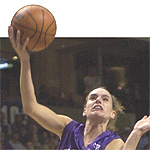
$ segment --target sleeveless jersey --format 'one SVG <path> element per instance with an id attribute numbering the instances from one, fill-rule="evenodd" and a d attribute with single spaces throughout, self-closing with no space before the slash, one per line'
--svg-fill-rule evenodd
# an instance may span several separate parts
<path id="1" fill-rule="evenodd" d="M 57 149 L 62 150 L 68 149 L 73 150 L 73 149 L 78 150 L 104 150 L 105 148 L 112 140 L 120 138 L 120 136 L 115 132 L 106 130 L 106 131 L 101 134 L 92 142 L 86 147 L 84 145 L 84 131 L 85 125 L 83 124 L 81 124 L 73 120 L 64 128 L 64 129 L 61 140 L 59 144 L 59 148 Z"/>

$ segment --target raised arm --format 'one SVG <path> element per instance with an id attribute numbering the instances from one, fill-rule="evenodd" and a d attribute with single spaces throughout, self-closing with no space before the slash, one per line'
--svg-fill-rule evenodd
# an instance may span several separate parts
<path id="1" fill-rule="evenodd" d="M 11 42 L 14 49 L 17 53 L 20 59 L 21 66 L 20 79 L 20 85 L 21 97 L 24 110 L 26 114 L 27 114 L 40 124 L 42 126 L 46 129 L 56 134 L 61 138 L 62 133 L 64 128 L 72 119 L 66 116 L 60 115 L 57 114 L 48 108 L 42 105 L 37 102 L 32 79 L 31 72 L 30 59 L 30 55 L 26 48 L 27 45 L 29 41 L 29 39 L 28 37 L 22 46 L 20 43 L 20 32 L 18 29 L 17 34 L 15 39 L 14 32 L 14 30 L 12 26 L 10 26 L 8 32 L 9 30 L 9 37 Z"/>
<path id="2" fill-rule="evenodd" d="M 113 140 L 112 142 L 108 144 L 108 146 L 104 149 L 107 150 L 136 150 L 138 144 L 140 139 L 144 133 L 148 132 L 150 129 L 150 115 L 149 117 L 145 116 L 143 118 L 136 123 L 133 130 L 129 136 L 125 143 L 120 139 Z"/>
<path id="3" fill-rule="evenodd" d="M 143 134 L 150 130 L 150 115 L 149 117 L 145 116 L 135 124 L 133 131 L 132 131 L 124 145 L 123 150 L 135 150 L 137 146 L 139 141 Z"/>

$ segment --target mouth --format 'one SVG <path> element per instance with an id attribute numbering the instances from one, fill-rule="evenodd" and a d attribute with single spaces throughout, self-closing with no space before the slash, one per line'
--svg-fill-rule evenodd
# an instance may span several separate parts
<path id="1" fill-rule="evenodd" d="M 95 110 L 101 110 L 102 112 L 103 108 L 101 105 L 97 105 L 95 104 L 92 109 Z"/>

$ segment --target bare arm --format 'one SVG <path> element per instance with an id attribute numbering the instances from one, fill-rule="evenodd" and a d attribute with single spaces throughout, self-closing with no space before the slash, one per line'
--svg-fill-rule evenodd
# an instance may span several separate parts
<path id="1" fill-rule="evenodd" d="M 112 149 L 117 150 L 136 150 L 136 148 L 140 139 L 144 133 L 145 133 L 150 130 L 150 115 L 149 117 L 145 116 L 143 118 L 136 123 L 133 130 L 129 136 L 126 142 L 125 143 L 120 139 L 113 140 L 112 142 L 108 144 L 108 146 L 104 149 L 107 150 L 114 150 Z"/>
<path id="2" fill-rule="evenodd" d="M 137 146 L 139 141 L 143 134 L 150 130 L 150 115 L 149 117 L 145 116 L 143 118 L 136 123 L 133 130 L 129 136 L 126 142 L 125 141 L 125 146 L 124 144 L 123 150 L 135 150 Z"/>
<path id="3" fill-rule="evenodd" d="M 20 79 L 20 87 L 22 102 L 24 110 L 27 114 L 35 120 L 42 126 L 48 130 L 56 134 L 60 137 L 61 137 L 64 128 L 72 119 L 66 116 L 60 115 L 57 114 L 48 108 L 38 103 L 36 99 L 34 88 L 32 80 L 31 71 L 30 60 L 30 56 L 27 50 L 26 51 L 26 47 L 29 41 L 29 39 L 28 37 L 22 46 L 20 43 L 20 31 L 17 31 L 17 35 L 16 40 L 14 36 L 14 31 L 12 27 L 10 27 L 9 30 L 9 36 L 13 47 L 17 53 L 20 59 L 21 66 Z"/>

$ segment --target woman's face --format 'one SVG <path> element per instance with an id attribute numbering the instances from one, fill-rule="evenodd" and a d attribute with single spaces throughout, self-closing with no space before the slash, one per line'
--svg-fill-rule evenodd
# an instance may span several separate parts
<path id="1" fill-rule="evenodd" d="M 101 88 L 97 88 L 90 92 L 90 94 L 88 95 L 86 107 L 84 109 L 83 116 L 84 114 L 87 118 L 88 119 L 100 119 L 100 121 L 106 121 L 110 119 L 111 118 L 112 120 L 115 116 L 115 111 L 113 109 L 112 103 L 112 99 L 110 93 L 106 90 Z"/>

